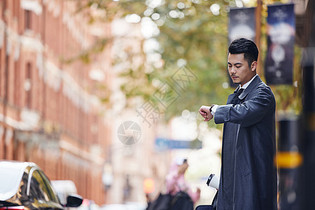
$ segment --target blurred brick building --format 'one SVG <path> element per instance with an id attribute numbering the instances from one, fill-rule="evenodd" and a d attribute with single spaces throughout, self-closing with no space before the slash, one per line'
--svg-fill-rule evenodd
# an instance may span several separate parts
<path id="1" fill-rule="evenodd" d="M 87 50 L 93 43 L 95 36 L 94 31 L 87 25 L 87 21 L 82 16 L 74 14 L 76 1 L 50 0 L 0 0 L 0 158 L 10 160 L 31 161 L 36 163 L 43 169 L 50 179 L 70 179 L 74 181 L 78 189 L 78 193 L 85 198 L 92 199 L 99 204 L 104 203 L 106 197 L 102 181 L 103 167 L 107 157 L 107 150 L 111 137 L 110 126 L 101 114 L 104 108 L 97 98 L 101 90 L 96 90 L 97 81 L 109 85 L 111 80 L 109 72 L 110 54 L 108 49 L 93 59 L 93 64 L 86 65 L 78 59 L 70 63 L 62 62 L 66 59 L 72 58 Z M 103 33 L 110 34 L 110 27 L 103 26 Z"/>

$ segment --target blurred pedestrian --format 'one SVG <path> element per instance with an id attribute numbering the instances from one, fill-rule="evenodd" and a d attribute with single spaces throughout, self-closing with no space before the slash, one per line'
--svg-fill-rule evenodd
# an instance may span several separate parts
<path id="1" fill-rule="evenodd" d="M 171 195 L 175 196 L 175 197 L 172 202 L 172 208 L 170 209 L 177 209 L 186 210 L 193 209 L 193 204 L 197 202 L 200 198 L 200 190 L 198 187 L 196 191 L 193 191 L 185 179 L 185 174 L 189 166 L 187 159 L 183 158 L 178 158 L 173 164 L 171 167 L 170 171 L 166 178 L 166 182 L 167 190 Z M 181 205 L 183 206 L 178 206 Z"/>
<path id="2" fill-rule="evenodd" d="M 151 203 L 152 201 L 149 193 L 147 193 L 145 194 L 146 198 L 147 206 L 146 208 L 147 210 L 150 209 Z"/>
<path id="3" fill-rule="evenodd" d="M 255 42 L 242 38 L 233 41 L 229 47 L 228 62 L 228 71 L 233 83 L 239 84 L 234 93 L 229 96 L 226 105 L 219 105 L 203 106 L 198 110 L 206 122 L 213 118 L 216 124 L 224 123 L 222 147 L 222 163 L 217 208 L 219 210 L 275 210 L 277 205 L 276 200 L 277 185 L 276 182 L 276 170 L 274 166 L 275 144 L 275 99 L 271 90 L 260 78 L 256 73 L 258 54 L 259 53 Z"/>

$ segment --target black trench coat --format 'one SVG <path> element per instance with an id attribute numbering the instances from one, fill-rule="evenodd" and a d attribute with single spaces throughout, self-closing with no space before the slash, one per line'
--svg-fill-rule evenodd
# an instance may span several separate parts
<path id="1" fill-rule="evenodd" d="M 274 165 L 275 145 L 275 101 L 274 96 L 270 88 L 262 82 L 257 75 L 247 88 L 238 97 L 240 101 L 236 105 L 230 104 L 235 93 L 230 95 L 227 101 L 227 105 L 218 106 L 214 118 L 215 123 L 224 123 L 222 147 L 222 163 L 217 209 L 220 210 L 272 210 L 277 209 L 277 204 L 276 200 L 277 196 L 277 176 L 276 169 Z"/>

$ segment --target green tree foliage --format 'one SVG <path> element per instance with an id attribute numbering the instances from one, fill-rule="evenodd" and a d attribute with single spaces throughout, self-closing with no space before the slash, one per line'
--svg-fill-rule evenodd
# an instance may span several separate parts
<path id="1" fill-rule="evenodd" d="M 226 67 L 226 57 L 227 53 L 226 49 L 228 44 L 227 36 L 228 14 L 229 7 L 235 7 L 235 1 L 209 0 L 184 0 L 180 1 L 166 0 L 157 5 L 155 1 L 123 1 L 112 1 L 90 0 L 90 1 L 78 1 L 78 12 L 85 12 L 89 18 L 90 23 L 101 21 L 109 22 L 115 19 L 131 14 L 136 14 L 143 18 L 150 18 L 157 26 L 159 30 L 159 34 L 153 38 L 157 40 L 160 45 L 156 53 L 160 53 L 163 65 L 158 66 L 143 63 L 141 66 L 131 66 L 123 72 L 121 76 L 127 78 L 121 88 L 128 98 L 140 97 L 155 102 L 158 107 L 160 102 L 155 96 L 159 94 L 165 94 L 165 91 L 174 96 L 171 104 L 166 102 L 167 106 L 162 111 L 166 113 L 167 118 L 181 114 L 182 110 L 187 109 L 193 111 L 197 111 L 201 104 L 218 103 L 224 103 L 229 92 Z M 185 86 L 180 88 L 174 82 L 173 76 L 184 67 L 196 77 L 191 81 L 186 81 Z M 92 14 L 88 8 L 96 8 L 104 11 L 104 15 L 96 17 Z M 132 60 L 135 55 L 129 54 L 128 59 Z M 216 8 L 216 14 L 211 10 L 211 6 Z M 119 60 L 115 60 L 115 62 L 126 62 Z M 167 89 L 163 88 L 167 83 Z M 144 52 L 143 56 L 147 56 Z"/>
<path id="2" fill-rule="evenodd" d="M 121 88 L 128 99 L 141 98 L 145 101 L 153 102 L 158 107 L 164 106 L 159 110 L 164 113 L 167 119 L 177 115 L 181 115 L 182 110 L 198 111 L 200 105 L 213 103 L 222 104 L 226 102 L 227 95 L 231 93 L 233 89 L 229 88 L 226 60 L 227 58 L 228 34 L 228 12 L 231 7 L 235 7 L 237 1 L 231 0 L 149 0 L 145 1 L 133 0 L 120 0 L 115 1 L 103 0 L 89 0 L 85 1 L 78 1 L 78 12 L 85 12 L 89 18 L 89 22 L 93 23 L 97 21 L 110 22 L 118 18 L 123 18 L 127 15 L 135 14 L 143 20 L 147 17 L 155 23 L 159 33 L 149 39 L 157 40 L 159 46 L 153 53 L 161 55 L 159 66 L 146 61 L 148 56 L 144 51 L 145 40 L 140 42 L 142 51 L 134 55 L 130 49 L 126 52 L 128 56 L 123 60 L 116 59 L 114 65 L 123 62 L 132 63 L 135 57 L 140 56 L 143 61 L 142 65 L 129 65 L 120 76 L 126 79 Z M 297 88 L 285 86 L 286 87 L 273 87 L 275 93 L 278 100 L 278 110 L 296 109 L 300 106 L 298 100 L 300 95 Z M 174 76 L 186 69 L 193 76 L 191 80 L 186 80 L 185 85 L 180 86 L 174 80 Z M 265 2 L 263 8 L 262 39 L 265 39 L 265 19 L 267 6 Z M 96 16 L 91 12 L 91 8 L 103 11 L 102 15 Z M 168 96 L 163 99 L 168 100 L 161 103 L 157 95 Z M 265 52 L 266 44 L 263 40 L 261 49 Z M 255 6 L 255 1 L 250 1 L 247 6 Z M 301 74 L 295 72 L 298 81 Z M 268 1 L 268 3 L 277 2 L 283 1 Z M 295 102 L 292 102 L 292 97 L 295 97 Z"/>

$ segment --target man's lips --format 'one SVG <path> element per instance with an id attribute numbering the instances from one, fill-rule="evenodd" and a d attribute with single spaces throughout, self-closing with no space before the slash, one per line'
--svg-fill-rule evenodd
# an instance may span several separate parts
<path id="1" fill-rule="evenodd" d="M 237 79 L 239 77 L 237 76 L 231 76 L 232 79 Z"/>

